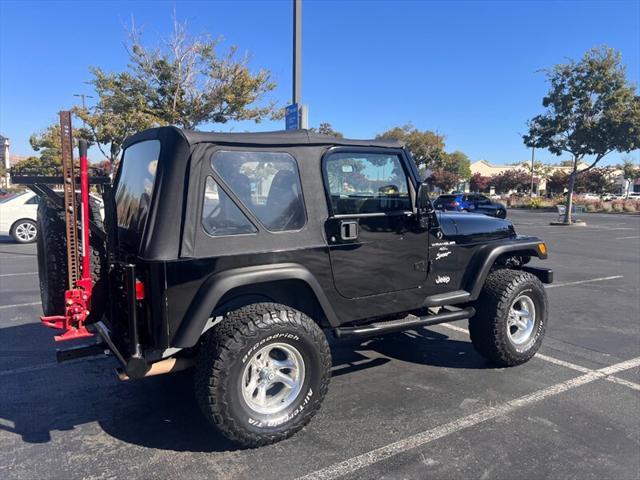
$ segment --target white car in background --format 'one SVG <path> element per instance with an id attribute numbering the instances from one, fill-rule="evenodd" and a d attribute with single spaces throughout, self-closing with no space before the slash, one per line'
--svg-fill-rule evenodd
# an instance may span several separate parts
<path id="1" fill-rule="evenodd" d="M 9 235 L 18 243 L 31 243 L 35 241 L 37 236 L 37 226 L 36 221 L 38 204 L 40 199 L 33 191 L 27 191 L 22 193 L 0 200 L 0 235 Z M 96 195 L 91 194 L 92 199 L 99 203 L 101 215 L 104 219 L 104 212 L 102 199 Z"/>

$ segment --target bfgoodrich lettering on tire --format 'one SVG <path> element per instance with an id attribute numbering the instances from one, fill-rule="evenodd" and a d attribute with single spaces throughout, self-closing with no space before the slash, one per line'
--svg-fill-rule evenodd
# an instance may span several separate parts
<path id="1" fill-rule="evenodd" d="M 496 364 L 503 366 L 512 366 L 524 363 L 534 356 L 540 347 L 547 326 L 548 306 L 547 298 L 542 284 L 537 277 L 527 272 L 507 269 L 500 269 L 492 272 L 487 278 L 481 294 L 475 305 L 477 314 L 469 320 L 469 330 L 472 343 L 479 353 Z"/>
<path id="2" fill-rule="evenodd" d="M 307 424 L 319 408 L 329 385 L 331 360 L 330 351 L 325 336 L 316 323 L 303 313 L 283 305 L 272 303 L 255 303 L 228 313 L 222 322 L 206 333 L 201 342 L 194 376 L 196 395 L 201 409 L 210 422 L 228 438 L 244 446 L 254 447 L 276 442 L 290 436 Z"/>

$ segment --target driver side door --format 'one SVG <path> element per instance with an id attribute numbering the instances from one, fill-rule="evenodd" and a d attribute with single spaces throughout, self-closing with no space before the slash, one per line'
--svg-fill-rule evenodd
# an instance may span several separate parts
<path id="1" fill-rule="evenodd" d="M 414 207 L 415 190 L 410 180 L 405 158 L 400 151 L 391 153 L 386 149 L 334 149 L 323 159 L 323 177 L 328 198 L 330 215 L 325 225 L 334 284 L 339 293 L 345 298 L 358 298 L 395 291 L 417 288 L 425 282 L 427 273 L 428 247 L 428 233 L 420 226 Z"/>

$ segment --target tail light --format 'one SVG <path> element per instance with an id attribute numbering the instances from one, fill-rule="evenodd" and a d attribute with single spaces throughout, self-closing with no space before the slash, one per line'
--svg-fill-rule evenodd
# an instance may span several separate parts
<path id="1" fill-rule="evenodd" d="M 135 292 L 136 300 L 144 300 L 145 296 L 145 288 L 144 284 L 141 280 L 137 279 L 136 278 L 135 287 Z"/>

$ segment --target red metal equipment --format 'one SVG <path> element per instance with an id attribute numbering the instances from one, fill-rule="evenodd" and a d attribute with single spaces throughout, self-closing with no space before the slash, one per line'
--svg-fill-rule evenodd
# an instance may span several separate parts
<path id="1" fill-rule="evenodd" d="M 68 288 L 65 294 L 65 310 L 64 315 L 41 317 L 41 322 L 48 327 L 65 330 L 63 333 L 54 337 L 56 341 L 61 341 L 89 337 L 94 335 L 86 329 L 85 322 L 90 312 L 93 281 L 91 276 L 89 230 L 90 221 L 89 212 L 89 185 L 88 174 L 87 141 L 79 140 L 80 168 L 80 194 L 82 242 L 81 252 L 78 247 L 78 222 L 76 206 L 76 180 L 74 172 L 73 153 L 73 143 L 70 112 L 64 110 L 60 115 L 62 155 L 64 199 L 66 230 L 68 277 Z M 81 273 L 78 268 L 78 261 L 81 257 Z"/>

